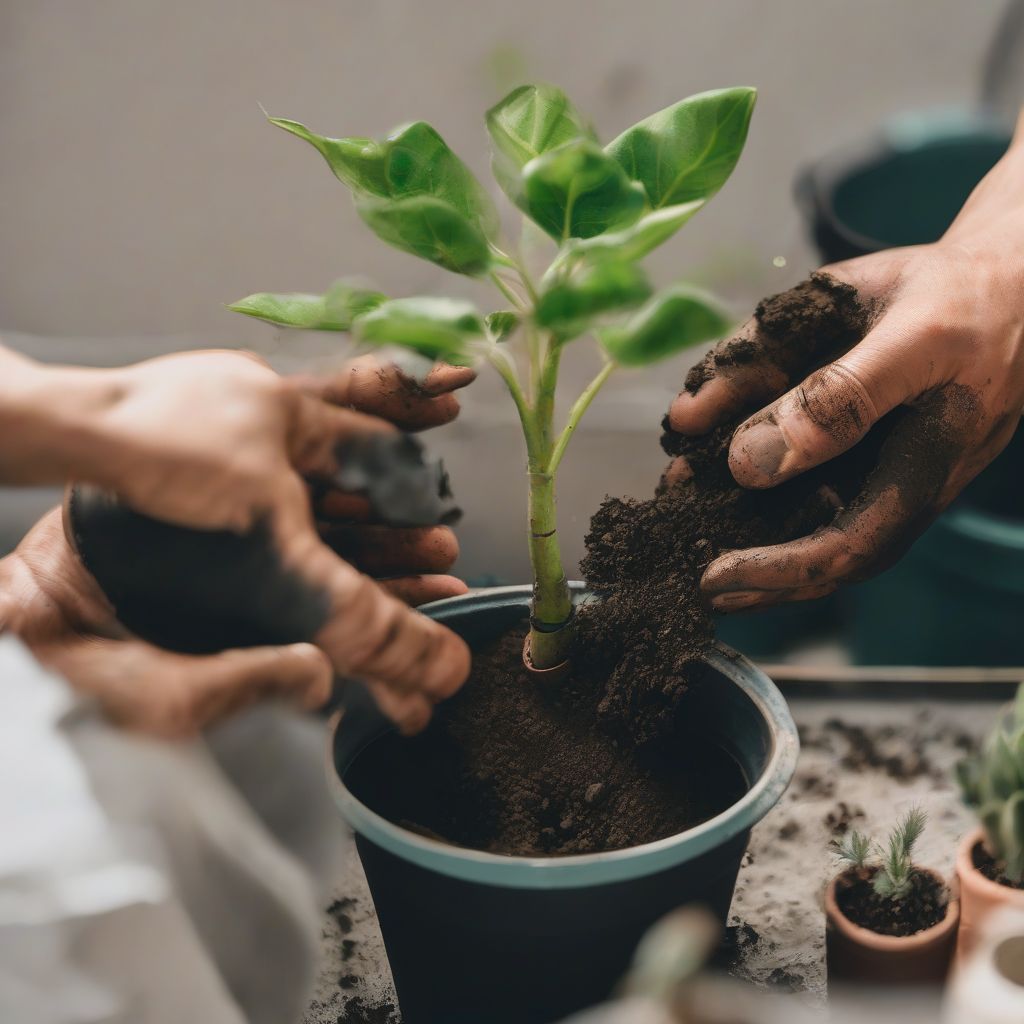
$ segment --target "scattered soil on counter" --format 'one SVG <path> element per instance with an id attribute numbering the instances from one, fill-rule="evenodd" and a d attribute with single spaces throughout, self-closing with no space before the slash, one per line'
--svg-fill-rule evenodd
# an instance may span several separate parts
<path id="1" fill-rule="evenodd" d="M 1003 873 L 1003 865 L 998 861 L 986 850 L 984 845 L 979 841 L 972 850 L 972 860 L 975 867 L 987 878 L 1001 885 L 1014 889 L 1024 889 L 1024 881 L 1015 882 L 1007 878 Z"/>
<path id="2" fill-rule="evenodd" d="M 872 880 L 878 869 L 851 869 L 839 876 L 836 888 L 836 902 L 841 912 L 853 923 L 882 935 L 909 936 L 939 923 L 945 916 L 949 898 L 948 889 L 928 872 L 914 870 L 911 876 L 911 889 L 907 896 L 899 900 L 879 896 L 872 887 Z"/>
<path id="3" fill-rule="evenodd" d="M 362 997 L 357 996 L 348 1001 L 337 1020 L 336 1024 L 401 1024 L 401 1017 L 397 1007 L 392 1003 L 387 1001 L 376 1005 L 368 1005 Z"/>
<path id="4" fill-rule="evenodd" d="M 841 801 L 825 815 L 824 823 L 833 836 L 843 836 L 855 822 L 866 818 L 863 808 L 855 805 L 851 806 L 846 801 Z"/>

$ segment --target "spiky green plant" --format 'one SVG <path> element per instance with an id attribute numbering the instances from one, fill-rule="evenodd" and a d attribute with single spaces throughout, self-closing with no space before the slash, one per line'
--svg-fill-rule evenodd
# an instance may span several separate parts
<path id="1" fill-rule="evenodd" d="M 541 276 L 531 272 L 519 249 L 505 241 L 491 195 L 430 125 L 419 121 L 395 130 L 387 139 L 324 137 L 295 121 L 269 117 L 272 124 L 312 145 L 352 194 L 359 217 L 383 241 L 453 272 L 489 282 L 501 293 L 501 307 L 484 316 L 469 302 L 437 297 L 393 298 L 342 282 L 323 295 L 256 293 L 229 308 L 285 327 L 350 332 L 367 344 L 406 346 L 430 358 L 459 363 L 489 362 L 506 383 L 522 423 L 528 474 L 528 541 L 534 580 L 529 653 L 536 668 L 548 668 L 563 662 L 571 645 L 572 605 L 557 533 L 555 487 L 557 470 L 580 420 L 604 383 L 618 368 L 646 365 L 685 348 L 723 335 L 732 324 L 716 303 L 695 288 L 678 283 L 655 293 L 639 261 L 677 232 L 726 183 L 743 149 L 757 92 L 750 88 L 726 88 L 689 97 L 633 125 L 604 147 L 565 94 L 549 85 L 523 85 L 486 113 L 494 177 L 513 204 L 555 244 L 551 261 Z M 604 365 L 573 403 L 564 424 L 555 423 L 555 394 L 564 346 L 588 334 L 597 339 Z M 524 339 L 519 354 L 509 343 L 517 333 Z M 320 211 L 312 211 L 308 224 L 319 224 Z"/>
<path id="2" fill-rule="evenodd" d="M 965 801 L 977 814 L 984 830 L 987 850 L 999 863 L 1002 873 L 1008 880 L 1017 884 L 1024 882 L 1024 683 L 1018 689 L 1015 701 L 1004 710 L 976 756 L 966 759 L 957 765 L 957 778 Z"/>
<path id="3" fill-rule="evenodd" d="M 871 841 L 866 835 L 851 828 L 841 839 L 833 843 L 835 851 L 841 859 L 856 869 L 862 871 L 868 868 L 868 858 L 873 851 L 880 861 L 875 867 L 872 883 L 874 891 L 881 897 L 897 901 L 906 897 L 909 893 L 914 869 L 912 853 L 925 828 L 928 816 L 922 808 L 914 807 L 900 820 L 890 834 L 884 847 Z"/>
<path id="4" fill-rule="evenodd" d="M 857 869 L 862 869 L 866 866 L 866 862 L 871 850 L 871 841 L 866 835 L 851 827 L 840 839 L 833 841 L 834 850 L 841 859 Z"/>

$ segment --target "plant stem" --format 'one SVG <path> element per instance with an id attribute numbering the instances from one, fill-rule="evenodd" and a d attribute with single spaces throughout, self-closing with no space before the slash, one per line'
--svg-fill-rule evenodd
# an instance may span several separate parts
<path id="1" fill-rule="evenodd" d="M 491 279 L 502 293 L 515 307 L 520 312 L 524 312 L 526 309 L 524 302 L 520 296 L 514 292 L 508 284 L 497 272 L 492 270 L 489 275 Z"/>
<path id="2" fill-rule="evenodd" d="M 539 443 L 529 465 L 529 547 L 534 579 L 534 592 L 530 638 L 531 660 L 536 668 L 549 668 L 561 663 L 568 656 L 573 630 L 566 628 L 572 616 L 572 601 L 562 562 L 557 532 L 555 477 L 549 468 L 553 447 L 554 398 L 561 352 L 560 346 L 549 343 L 540 372 L 533 412 L 534 425 Z"/>
<path id="3" fill-rule="evenodd" d="M 581 394 L 571 409 L 564 429 L 555 444 L 546 469 L 552 476 L 556 473 L 565 450 L 575 430 L 583 416 L 595 397 L 616 367 L 616 363 L 609 360 Z"/>

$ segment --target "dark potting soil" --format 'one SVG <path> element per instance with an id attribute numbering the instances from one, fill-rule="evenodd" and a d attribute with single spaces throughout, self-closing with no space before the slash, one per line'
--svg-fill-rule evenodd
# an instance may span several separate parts
<path id="1" fill-rule="evenodd" d="M 939 880 L 927 872 L 914 870 L 911 876 L 911 889 L 907 896 L 899 900 L 879 896 L 871 886 L 877 868 L 849 869 L 838 878 L 836 889 L 836 903 L 840 910 L 851 922 L 879 934 L 895 936 L 909 936 L 940 923 L 945 916 L 950 893 Z"/>
<path id="2" fill-rule="evenodd" d="M 473 677 L 462 692 L 438 710 L 437 720 L 425 733 L 407 740 L 389 733 L 357 757 L 346 776 L 347 785 L 370 807 L 413 830 L 463 846 L 519 855 L 565 855 L 623 848 L 675 834 L 720 812 L 744 794 L 747 785 L 737 764 L 720 749 L 698 739 L 682 744 L 650 744 L 640 748 L 606 730 L 599 714 L 602 678 L 577 669 L 556 685 L 538 686 L 521 666 L 525 628 L 511 632 L 475 655 Z"/>
<path id="3" fill-rule="evenodd" d="M 754 408 L 700 438 L 666 432 L 661 443 L 670 456 L 685 455 L 694 475 L 645 501 L 609 497 L 593 516 L 581 573 L 601 599 L 580 609 L 570 676 L 557 684 L 539 683 L 527 676 L 521 665 L 522 631 L 514 631 L 475 656 L 472 676 L 462 692 L 438 711 L 435 724 L 420 738 L 381 740 L 357 759 L 347 779 L 360 796 L 392 820 L 458 844 L 511 854 L 575 854 L 637 845 L 675 833 L 725 809 L 740 796 L 745 783 L 730 757 L 700 741 L 701 724 L 686 717 L 686 696 L 710 674 L 702 661 L 714 633 L 713 619 L 700 599 L 699 580 L 708 564 L 724 550 L 791 541 L 827 525 L 856 503 L 888 437 L 908 450 L 910 462 L 872 477 L 872 486 L 894 487 L 909 501 L 932 493 L 950 456 L 940 412 L 950 403 L 944 397 L 923 431 L 920 410 L 912 437 L 899 437 L 902 409 L 841 457 L 768 491 L 743 490 L 728 469 L 728 448 L 734 429 Z M 741 337 L 713 353 L 687 377 L 686 388 L 694 393 L 715 369 L 752 362 L 760 348 L 770 354 L 775 369 L 793 384 L 864 335 L 872 315 L 850 287 L 820 273 L 789 292 L 764 300 L 757 309 L 758 341 Z"/>
<path id="4" fill-rule="evenodd" d="M 1015 889 L 1024 889 L 1024 881 L 1016 882 L 1007 878 L 1003 872 L 1004 865 L 991 855 L 980 840 L 973 848 L 971 853 L 974 866 L 987 878 L 1001 885 Z"/>

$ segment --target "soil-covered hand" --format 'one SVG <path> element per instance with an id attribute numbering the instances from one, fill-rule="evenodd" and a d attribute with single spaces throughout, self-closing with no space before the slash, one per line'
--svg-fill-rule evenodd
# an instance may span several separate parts
<path id="1" fill-rule="evenodd" d="M 77 691 L 95 697 L 111 719 L 125 727 L 167 738 L 187 737 L 259 700 L 279 697 L 306 708 L 316 708 L 329 697 L 333 673 L 330 662 L 318 647 L 308 644 L 229 651 L 209 656 L 190 656 L 162 650 L 127 633 L 117 621 L 105 597 L 72 550 L 63 532 L 60 509 L 48 513 L 26 536 L 13 554 L 0 561 L 0 631 L 6 628 L 17 634 L 43 664 L 60 673 Z"/>
<path id="2" fill-rule="evenodd" d="M 825 267 L 823 272 L 857 290 L 847 310 L 828 279 L 817 275 L 799 288 L 820 295 L 820 323 L 787 321 L 785 295 L 764 303 L 736 337 L 719 345 L 692 374 L 668 413 L 671 430 L 693 436 L 747 415 L 732 437 L 729 460 L 736 482 L 747 488 L 770 488 L 839 455 L 862 441 L 880 419 L 877 461 L 862 494 L 840 511 L 834 522 L 810 536 L 781 545 L 725 552 L 708 566 L 700 585 L 713 606 L 726 610 L 822 596 L 843 582 L 864 578 L 890 565 L 972 478 L 998 454 L 1014 434 L 1024 403 L 1024 145 L 1020 131 L 1010 151 L 975 191 L 946 235 L 936 244 L 888 251 Z M 669 482 L 687 477 L 690 468 L 678 459 L 668 470 Z M 845 337 L 844 343 L 831 350 L 813 340 L 819 338 Z M 845 316 L 846 333 L 833 321 Z M 790 345 L 797 336 L 811 341 Z"/>
<path id="3" fill-rule="evenodd" d="M 422 385 L 411 385 L 395 372 L 357 362 L 326 384 L 280 377 L 258 358 L 239 352 L 213 351 L 168 356 L 114 371 L 52 370 L 20 361 L 15 364 L 24 381 L 7 407 L 11 423 L 24 427 L 29 449 L 56 456 L 33 471 L 18 454 L 4 462 L 10 479 L 27 481 L 34 471 L 51 480 L 53 472 L 105 486 L 135 510 L 181 526 L 245 531 L 257 524 L 268 529 L 283 570 L 303 581 L 325 606 L 325 622 L 313 638 L 339 675 L 364 681 L 382 708 L 407 733 L 425 726 L 434 703 L 456 691 L 469 673 L 469 650 L 454 633 L 408 608 L 399 597 L 413 603 L 464 591 L 464 584 L 450 576 L 420 577 L 449 567 L 457 550 L 448 532 L 375 534 L 381 546 L 361 558 L 366 569 L 399 577 L 381 585 L 338 557 L 317 532 L 308 490 L 309 480 L 327 480 L 336 472 L 343 445 L 369 433 L 396 431 L 392 424 L 357 407 L 388 413 L 405 426 L 428 426 L 450 419 L 458 409 L 451 391 L 469 381 L 464 370 L 441 368 Z M 67 414 L 54 405 L 55 389 L 69 394 Z M 251 659 L 246 655 L 231 655 L 240 668 Z"/>
<path id="4" fill-rule="evenodd" d="M 461 580 L 445 573 L 458 559 L 458 544 L 454 533 L 445 526 L 398 528 L 376 522 L 367 499 L 334 488 L 318 493 L 315 510 L 322 538 L 336 553 L 379 581 L 389 591 L 412 606 L 465 593 L 467 588 Z M 459 404 L 454 392 L 475 380 L 473 369 L 437 364 L 422 382 L 414 380 L 393 364 L 382 363 L 370 355 L 352 361 L 336 374 L 319 377 L 297 377 L 291 379 L 306 392 L 325 401 L 385 419 L 406 431 L 418 431 L 452 422 L 459 413 Z"/>

